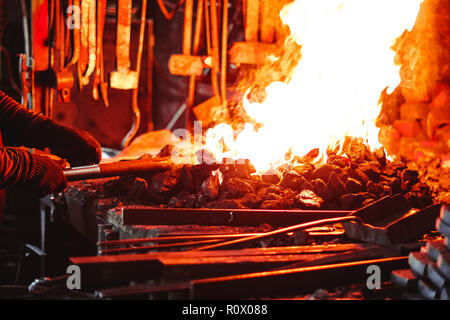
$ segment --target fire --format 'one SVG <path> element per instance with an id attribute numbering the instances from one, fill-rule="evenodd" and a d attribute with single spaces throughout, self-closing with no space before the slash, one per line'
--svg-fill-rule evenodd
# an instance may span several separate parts
<path id="1" fill-rule="evenodd" d="M 379 147 L 378 132 L 374 122 L 379 113 L 379 99 L 382 91 L 388 87 L 388 93 L 394 90 L 400 82 L 399 67 L 394 64 L 395 53 L 391 48 L 395 41 L 406 29 L 410 30 L 414 25 L 422 0 L 379 0 L 375 1 L 349 0 L 297 0 L 284 6 L 281 12 L 281 20 L 289 27 L 291 34 L 285 41 L 294 41 L 301 45 L 302 58 L 294 70 L 288 82 L 273 82 L 266 89 L 267 96 L 264 102 L 256 103 L 244 98 L 243 105 L 248 115 L 263 126 L 256 130 L 252 124 L 247 123 L 244 129 L 236 135 L 228 124 L 221 124 L 209 130 L 205 135 L 206 147 L 220 159 L 225 157 L 250 159 L 259 171 L 267 170 L 286 161 L 285 156 L 289 150 L 291 154 L 302 156 L 314 148 L 320 148 L 322 156 L 327 148 L 336 144 L 347 136 L 362 137 L 370 147 Z"/>

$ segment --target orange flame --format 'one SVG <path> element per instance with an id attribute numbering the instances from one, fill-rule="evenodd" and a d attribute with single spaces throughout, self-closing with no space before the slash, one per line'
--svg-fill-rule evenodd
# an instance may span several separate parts
<path id="1" fill-rule="evenodd" d="M 314 148 L 320 148 L 323 155 L 328 146 L 334 145 L 348 136 L 361 137 L 372 147 L 379 147 L 378 130 L 374 122 L 380 111 L 379 100 L 381 92 L 387 87 L 390 93 L 400 82 L 399 67 L 394 64 L 395 53 L 391 48 L 394 42 L 406 29 L 410 30 L 414 25 L 422 0 L 378 0 L 374 1 L 352 0 L 297 0 L 283 7 L 280 18 L 289 27 L 291 34 L 285 41 L 294 41 L 301 45 L 302 58 L 294 70 L 288 83 L 282 82 L 273 82 L 266 89 L 267 96 L 264 102 L 257 103 L 244 99 L 243 104 L 247 114 L 262 125 L 258 130 L 248 123 L 236 137 L 230 125 L 220 124 L 208 131 L 205 136 L 206 148 L 215 154 L 218 159 L 225 157 L 250 159 L 259 172 L 284 163 L 287 150 L 294 155 L 302 156 Z"/>

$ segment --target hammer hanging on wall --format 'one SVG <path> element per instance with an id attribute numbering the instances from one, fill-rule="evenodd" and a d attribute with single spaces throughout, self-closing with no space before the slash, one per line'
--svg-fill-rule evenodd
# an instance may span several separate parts
<path id="1" fill-rule="evenodd" d="M 94 78 L 93 85 L 93 96 L 94 100 L 99 100 L 99 88 L 101 93 L 103 101 L 106 107 L 110 106 L 109 105 L 107 94 L 107 88 L 108 84 L 104 80 L 104 75 L 103 52 L 103 38 L 105 19 L 106 8 L 106 4 L 107 0 L 97 0 L 97 39 L 96 50 L 97 62 L 95 68 Z"/>
<path id="2" fill-rule="evenodd" d="M 130 50 L 131 28 L 131 22 L 132 0 L 117 0 L 117 18 L 116 53 L 116 70 L 110 73 L 110 86 L 113 88 L 127 90 L 137 88 L 138 75 L 136 71 L 130 69 Z"/>
<path id="3" fill-rule="evenodd" d="M 84 85 L 88 85 L 90 75 L 92 74 L 95 68 L 96 62 L 96 29 L 97 25 L 96 18 L 96 0 L 85 0 L 88 1 L 88 59 L 87 66 L 82 75 L 81 83 Z"/>
<path id="4" fill-rule="evenodd" d="M 128 54 L 128 58 L 124 57 L 124 68 L 120 69 L 118 66 L 118 71 L 114 73 L 114 77 L 119 77 L 123 76 L 122 81 L 134 81 L 131 88 L 132 90 L 132 105 L 134 117 L 133 125 L 131 129 L 127 134 L 123 140 L 122 145 L 124 148 L 128 146 L 136 135 L 140 127 L 141 115 L 138 103 L 138 90 L 139 76 L 140 72 L 144 38 L 146 18 L 147 0 L 142 0 L 141 13 L 140 24 L 139 39 L 137 56 L 136 61 L 136 71 L 133 71 L 134 75 L 131 77 L 134 79 L 129 79 L 130 72 L 129 67 L 129 51 Z M 113 74 L 111 74 L 111 87 L 113 87 Z M 120 89 L 126 89 L 127 85 L 125 83 L 125 87 L 121 87 Z M 130 32 L 131 24 L 131 19 L 130 21 L 130 25 L 128 29 Z M 118 40 L 118 44 L 117 48 L 119 48 L 119 38 Z M 119 27 L 119 20 L 118 22 L 118 29 Z M 130 36 L 128 33 L 128 40 Z M 130 3 L 131 6 L 131 0 Z M 130 12 L 131 15 L 131 9 Z"/>

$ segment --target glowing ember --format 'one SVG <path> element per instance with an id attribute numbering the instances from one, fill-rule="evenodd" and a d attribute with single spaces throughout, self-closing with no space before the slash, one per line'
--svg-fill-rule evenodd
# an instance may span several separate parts
<path id="1" fill-rule="evenodd" d="M 373 122 L 379 113 L 379 95 L 387 86 L 390 93 L 400 82 L 399 67 L 394 64 L 395 53 L 391 48 L 394 42 L 406 29 L 410 30 L 414 25 L 422 0 L 382 0 L 372 1 L 350 0 L 297 0 L 283 7 L 281 14 L 282 21 L 290 27 L 291 35 L 286 41 L 296 41 L 301 47 L 302 57 L 288 83 L 275 82 L 266 87 L 267 97 L 263 103 L 254 103 L 247 100 L 243 101 L 246 112 L 257 122 L 263 125 L 257 132 L 251 124 L 246 124 L 245 129 L 234 138 L 232 128 L 226 124 L 221 124 L 209 130 L 205 136 L 206 148 L 214 153 L 218 159 L 225 157 L 250 159 L 257 169 L 262 171 L 285 162 L 286 151 L 292 150 L 293 155 L 303 155 L 315 148 L 320 148 L 322 155 L 328 146 L 336 144 L 346 136 L 362 137 L 372 147 L 378 147 L 378 130 Z"/>

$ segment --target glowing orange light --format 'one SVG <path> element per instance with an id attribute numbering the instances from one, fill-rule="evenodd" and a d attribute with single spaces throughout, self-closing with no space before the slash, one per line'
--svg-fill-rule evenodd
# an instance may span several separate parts
<path id="1" fill-rule="evenodd" d="M 292 154 L 302 156 L 317 146 L 323 154 L 327 147 L 341 141 L 347 136 L 361 137 L 372 147 L 378 147 L 378 128 L 373 124 L 380 111 L 378 104 L 381 92 L 387 87 L 390 93 L 400 82 L 399 67 L 394 64 L 395 53 L 391 48 L 395 40 L 407 29 L 411 29 L 414 25 L 422 0 L 379 0 L 375 1 L 353 0 L 297 0 L 283 7 L 281 14 L 282 21 L 289 26 L 291 33 L 286 41 L 296 41 L 301 47 L 302 57 L 292 74 L 288 83 L 274 82 L 266 88 L 267 96 L 263 103 L 250 102 L 247 98 L 243 101 L 244 107 L 249 116 L 262 125 L 257 131 L 249 122 L 236 138 L 229 124 L 221 124 L 209 130 L 205 136 L 206 148 L 216 154 L 218 159 L 222 157 L 249 158 L 258 170 L 263 171 L 284 162 L 286 152 L 292 149 Z"/>

